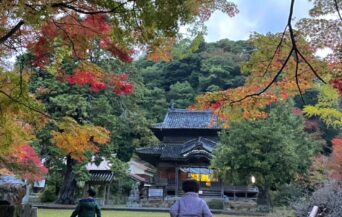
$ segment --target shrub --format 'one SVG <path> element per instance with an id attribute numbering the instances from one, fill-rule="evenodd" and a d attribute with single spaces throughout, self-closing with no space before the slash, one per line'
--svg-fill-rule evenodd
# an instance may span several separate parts
<path id="1" fill-rule="evenodd" d="M 42 194 L 40 198 L 41 202 L 54 202 L 57 198 L 55 191 L 56 190 L 51 187 L 46 187 Z"/>
<path id="2" fill-rule="evenodd" d="M 322 187 L 318 189 L 314 192 L 310 198 L 297 202 L 294 206 L 296 212 L 296 216 L 301 217 L 306 217 L 312 209 L 314 205 L 319 207 L 319 215 L 317 216 L 324 217 L 342 217 L 342 188 L 341 184 L 336 183 L 332 182 L 328 182 Z"/>
<path id="3" fill-rule="evenodd" d="M 293 201 L 297 201 L 300 197 L 301 198 L 307 194 L 306 190 L 302 186 L 294 184 L 284 184 L 276 191 L 272 192 L 272 201 L 274 206 L 289 206 Z"/>
<path id="4" fill-rule="evenodd" d="M 210 209 L 224 209 L 223 201 L 221 200 L 215 199 L 213 200 L 212 200 L 207 203 Z"/>

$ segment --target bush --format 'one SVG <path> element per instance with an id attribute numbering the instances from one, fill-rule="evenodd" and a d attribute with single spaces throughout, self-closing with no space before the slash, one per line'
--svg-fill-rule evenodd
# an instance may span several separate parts
<path id="1" fill-rule="evenodd" d="M 295 201 L 296 201 L 300 198 L 301 198 L 307 194 L 306 190 L 302 187 L 298 185 L 294 184 L 284 184 L 286 185 L 282 185 L 277 191 L 273 191 L 272 194 L 272 201 L 274 206 L 288 206 Z"/>
<path id="2" fill-rule="evenodd" d="M 54 202 L 57 198 L 55 191 L 56 190 L 50 187 L 46 187 L 42 194 L 40 198 L 41 202 Z"/>
<path id="3" fill-rule="evenodd" d="M 317 216 L 324 217 L 342 217 L 342 188 L 341 184 L 336 183 L 332 182 L 328 182 L 322 187 L 318 189 L 313 193 L 311 197 L 301 201 L 293 205 L 296 212 L 296 216 L 301 217 L 306 217 L 312 209 L 314 205 L 319 207 L 319 215 Z"/>
<path id="4" fill-rule="evenodd" d="M 212 200 L 207 203 L 210 209 L 224 209 L 223 201 L 221 200 L 213 199 L 215 200 Z"/>
<path id="5" fill-rule="evenodd" d="M 127 183 L 123 183 L 120 187 L 121 187 L 121 191 L 122 195 L 130 196 L 129 195 L 132 188 L 132 182 L 125 182 Z"/>

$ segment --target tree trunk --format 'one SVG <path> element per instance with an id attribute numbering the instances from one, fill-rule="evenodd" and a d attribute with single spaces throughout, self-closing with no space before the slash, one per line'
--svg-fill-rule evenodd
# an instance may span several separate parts
<path id="1" fill-rule="evenodd" d="M 258 204 L 261 209 L 261 211 L 265 211 L 268 212 L 272 210 L 272 206 L 270 194 L 270 189 L 267 184 L 263 188 L 259 188 L 258 203 Z"/>
<path id="2" fill-rule="evenodd" d="M 56 203 L 61 204 L 74 204 L 75 202 L 74 197 L 76 186 L 75 174 L 73 172 L 73 167 L 74 163 L 75 163 L 73 159 L 71 159 L 71 156 L 67 156 L 67 169 L 64 178 L 62 186 L 59 192 L 58 198 L 56 202 Z"/>

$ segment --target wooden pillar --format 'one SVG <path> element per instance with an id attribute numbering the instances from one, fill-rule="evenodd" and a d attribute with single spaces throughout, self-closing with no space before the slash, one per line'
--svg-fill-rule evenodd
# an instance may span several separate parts
<path id="1" fill-rule="evenodd" d="M 103 205 L 106 205 L 106 194 L 107 188 L 107 184 L 105 184 L 103 192 L 103 202 L 104 200 Z"/>
<path id="2" fill-rule="evenodd" d="M 221 183 L 220 187 L 221 189 L 220 188 L 221 192 L 221 196 L 223 199 L 224 195 L 224 181 L 221 177 L 219 180 L 220 180 L 220 185 Z"/>
<path id="3" fill-rule="evenodd" d="M 179 169 L 177 166 L 175 169 L 175 196 L 178 197 L 178 196 L 179 192 L 178 194 L 179 186 Z"/>
<path id="4" fill-rule="evenodd" d="M 87 196 L 87 192 L 89 188 L 89 184 L 87 183 L 85 183 L 83 190 L 83 195 L 81 196 L 86 197 Z"/>
<path id="5" fill-rule="evenodd" d="M 110 182 L 107 187 L 106 199 L 104 200 L 106 200 L 106 204 L 108 204 L 108 201 L 110 197 Z"/>

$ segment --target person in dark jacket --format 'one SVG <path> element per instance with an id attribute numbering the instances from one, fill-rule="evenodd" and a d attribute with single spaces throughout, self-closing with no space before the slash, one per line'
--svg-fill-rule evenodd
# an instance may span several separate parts
<path id="1" fill-rule="evenodd" d="M 87 192 L 88 194 L 88 198 L 82 199 L 79 202 L 77 206 L 71 216 L 72 217 L 77 217 L 75 216 L 82 217 L 95 217 L 95 213 L 97 217 L 101 217 L 101 211 L 94 198 L 96 194 L 95 190 L 91 189 L 90 188 Z"/>
<path id="2" fill-rule="evenodd" d="M 199 183 L 195 180 L 187 180 L 182 183 L 182 190 L 183 190 L 185 194 L 178 200 L 174 203 L 170 209 L 170 216 L 173 217 L 212 217 L 212 214 L 205 201 L 198 196 L 199 188 Z"/>

